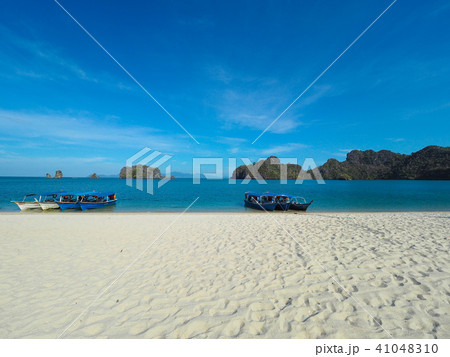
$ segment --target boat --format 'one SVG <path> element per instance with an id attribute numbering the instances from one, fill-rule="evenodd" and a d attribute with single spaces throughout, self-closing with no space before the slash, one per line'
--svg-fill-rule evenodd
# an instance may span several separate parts
<path id="1" fill-rule="evenodd" d="M 277 205 L 277 204 L 274 200 L 273 196 L 271 196 L 267 194 L 262 194 L 250 192 L 246 192 L 245 194 L 244 203 L 245 201 L 245 206 L 250 208 L 269 211 L 273 211 Z"/>
<path id="2" fill-rule="evenodd" d="M 36 194 L 29 194 L 25 195 L 22 201 L 10 201 L 13 203 L 17 204 L 17 205 L 21 211 L 31 209 L 41 209 L 39 202 L 37 198 L 40 195 Z"/>
<path id="3" fill-rule="evenodd" d="M 112 192 L 107 193 L 90 193 L 82 196 L 79 202 L 80 207 L 83 211 L 113 205 L 117 202 L 116 193 Z"/>
<path id="4" fill-rule="evenodd" d="M 289 210 L 291 203 L 289 195 L 283 194 L 279 194 L 271 193 L 267 192 L 266 194 L 270 196 L 268 197 L 273 197 L 274 201 L 277 203 L 275 207 L 275 210 L 280 210 L 285 211 Z"/>
<path id="5" fill-rule="evenodd" d="M 290 202 L 290 204 L 289 209 L 296 210 L 306 211 L 311 204 L 312 204 L 313 200 L 311 200 L 308 204 L 305 199 L 305 198 L 297 196 L 288 195 Z"/>
<path id="6" fill-rule="evenodd" d="M 61 209 L 63 211 L 67 209 L 81 209 L 80 202 L 82 198 L 83 197 L 87 195 L 95 193 L 96 192 L 86 192 L 82 193 L 72 192 L 67 192 L 65 193 L 60 195 L 59 200 L 55 201 Z"/>
<path id="7" fill-rule="evenodd" d="M 60 196 L 61 195 L 66 193 L 63 192 L 52 192 L 48 193 L 43 193 L 39 194 L 39 204 L 42 210 L 56 209 L 60 208 L 57 202 Z"/>

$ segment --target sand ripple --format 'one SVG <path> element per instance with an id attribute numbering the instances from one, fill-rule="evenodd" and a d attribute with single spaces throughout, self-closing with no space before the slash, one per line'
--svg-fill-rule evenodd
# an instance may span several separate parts
<path id="1" fill-rule="evenodd" d="M 448 213 L 307 214 L 276 214 L 276 218 L 310 254 L 308 254 L 265 214 L 189 214 L 184 216 L 67 331 L 67 337 L 156 338 L 387 338 L 387 332 L 397 338 L 450 338 L 450 251 Z M 53 338 L 59 335 L 158 235 L 174 218 L 176 214 L 56 214 L 42 215 L 0 214 L 0 338 Z"/>

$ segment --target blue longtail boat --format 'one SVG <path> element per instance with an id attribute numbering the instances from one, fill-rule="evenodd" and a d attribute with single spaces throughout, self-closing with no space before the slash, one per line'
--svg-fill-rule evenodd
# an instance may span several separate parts
<path id="1" fill-rule="evenodd" d="M 117 202 L 116 193 L 112 192 L 106 193 L 97 193 L 96 192 L 83 195 L 79 203 L 80 207 L 83 211 L 90 209 L 93 209 L 113 205 Z"/>
<path id="2" fill-rule="evenodd" d="M 80 203 L 81 199 L 86 195 L 93 194 L 96 192 L 81 192 L 83 193 L 75 192 L 68 192 L 61 194 L 58 201 L 56 202 L 61 209 L 63 211 L 67 209 L 81 209 Z"/>
<path id="3" fill-rule="evenodd" d="M 245 194 L 244 203 L 245 201 L 245 206 L 250 208 L 262 210 L 273 211 L 275 208 L 277 204 L 274 200 L 272 196 L 266 194 L 262 194 L 250 192 L 246 192 Z"/>
<path id="4" fill-rule="evenodd" d="M 286 211 L 290 208 L 291 203 L 289 195 L 283 194 L 279 194 L 267 192 L 266 195 L 267 195 L 273 198 L 273 199 L 276 203 L 275 210 L 279 210 Z"/>

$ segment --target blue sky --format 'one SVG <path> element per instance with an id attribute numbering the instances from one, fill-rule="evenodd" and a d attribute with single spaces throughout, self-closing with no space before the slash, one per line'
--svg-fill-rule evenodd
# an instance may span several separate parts
<path id="1" fill-rule="evenodd" d="M 332 156 L 342 161 L 349 149 L 387 149 L 408 154 L 430 144 L 449 146 L 450 115 L 450 2 L 445 0 L 400 0 L 294 105 L 254 145 L 250 143 L 393 1 L 378 0 L 238 1 L 110 1 L 60 0 L 61 4 L 199 141 L 198 145 L 132 81 L 124 71 L 96 45 L 54 1 L 7 1 L 0 3 L 0 175 L 40 176 L 61 168 L 66 176 L 85 176 L 92 173 L 117 174 L 127 158 L 146 146 L 175 156 L 170 162 L 174 171 L 192 171 L 191 157 L 248 157 L 253 160 L 270 155 L 298 158 L 300 164 L 308 156 L 320 164 Z"/>

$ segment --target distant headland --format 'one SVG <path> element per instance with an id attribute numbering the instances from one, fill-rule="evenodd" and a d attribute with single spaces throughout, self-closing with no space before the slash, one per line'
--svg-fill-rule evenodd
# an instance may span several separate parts
<path id="1" fill-rule="evenodd" d="M 340 162 L 332 157 L 326 163 L 317 168 L 325 180 L 450 180 L 450 147 L 428 146 L 423 149 L 408 155 L 393 152 L 386 150 L 375 151 L 371 150 L 362 151 L 358 150 L 353 150 L 348 153 L 345 161 Z M 282 172 L 287 172 L 287 180 L 297 179 L 302 168 L 296 164 L 280 164 L 278 157 L 273 156 L 248 166 L 244 165 L 240 166 L 234 170 L 232 177 L 238 179 L 255 178 L 252 172 L 257 169 L 262 178 L 266 180 L 279 180 Z"/>
<path id="2" fill-rule="evenodd" d="M 363 151 L 355 150 L 348 153 L 345 161 L 340 162 L 335 159 L 330 159 L 323 165 L 319 169 L 324 179 L 331 180 L 441 180 L 450 180 L 450 147 L 428 146 L 421 150 L 408 155 L 393 152 L 386 150 L 382 150 L 377 152 L 370 150 Z"/>

